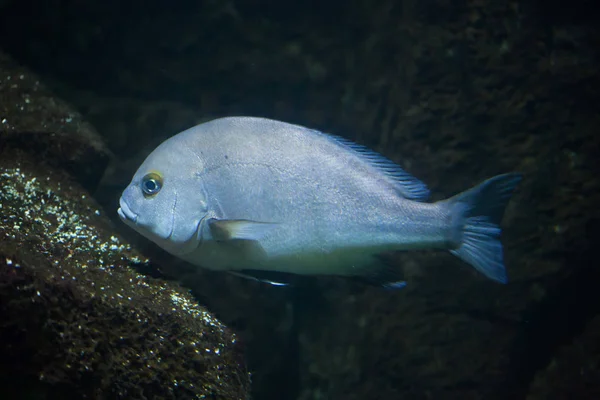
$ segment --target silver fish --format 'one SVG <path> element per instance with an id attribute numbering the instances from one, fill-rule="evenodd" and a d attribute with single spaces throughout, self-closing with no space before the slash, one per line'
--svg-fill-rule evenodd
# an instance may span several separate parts
<path id="1" fill-rule="evenodd" d="M 225 271 L 274 284 L 286 284 L 286 274 L 348 276 L 383 286 L 397 288 L 405 285 L 398 272 L 381 261 L 381 254 L 388 251 L 427 249 L 448 250 L 491 279 L 503 283 L 507 281 L 499 228 L 505 207 L 522 175 L 515 173 L 499 175 L 451 198 L 433 203 L 427 202 L 429 191 L 424 184 L 381 155 L 348 140 L 297 125 L 262 118 L 246 117 L 227 117 L 201 124 L 178 134 L 163 142 L 146 158 L 121 196 L 118 214 L 125 223 L 170 253 L 199 267 Z"/>

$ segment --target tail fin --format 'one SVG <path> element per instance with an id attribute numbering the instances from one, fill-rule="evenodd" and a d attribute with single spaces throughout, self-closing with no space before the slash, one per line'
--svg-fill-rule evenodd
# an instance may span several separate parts
<path id="1" fill-rule="evenodd" d="M 515 188 L 522 179 L 522 175 L 517 173 L 508 173 L 491 178 L 472 188 L 447 200 L 453 210 L 453 220 L 457 230 L 456 235 L 459 246 L 450 252 L 469 264 L 489 278 L 502 283 L 507 283 L 507 277 L 503 259 L 503 251 L 500 239 L 501 230 L 499 226 L 506 206 Z"/>

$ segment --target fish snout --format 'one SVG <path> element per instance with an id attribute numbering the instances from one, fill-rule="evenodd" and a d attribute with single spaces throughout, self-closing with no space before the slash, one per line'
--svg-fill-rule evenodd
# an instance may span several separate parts
<path id="1" fill-rule="evenodd" d="M 138 216 L 137 214 L 132 211 L 131 210 L 127 203 L 126 203 L 122 197 L 121 196 L 119 203 L 120 206 L 117 212 L 120 218 L 125 222 L 129 222 L 134 224 L 137 222 Z"/>

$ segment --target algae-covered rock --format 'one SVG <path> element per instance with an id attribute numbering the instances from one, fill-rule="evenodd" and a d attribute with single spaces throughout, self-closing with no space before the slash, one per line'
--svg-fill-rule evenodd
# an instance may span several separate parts
<path id="1" fill-rule="evenodd" d="M 250 379 L 244 364 L 239 341 L 231 331 L 195 301 L 187 291 L 177 285 L 141 274 L 139 270 L 148 266 L 148 261 L 115 233 L 113 224 L 105 217 L 105 213 L 77 180 L 86 176 L 90 185 L 102 172 L 106 155 L 92 128 L 82 123 L 78 115 L 47 92 L 39 98 L 36 79 L 13 64 L 9 73 L 3 68 L 0 83 L 0 116 L 3 121 L 0 139 L 0 379 L 2 398 L 114 399 L 118 398 L 247 399 Z M 87 162 L 89 168 L 81 175 L 71 175 L 74 169 L 82 169 Z M 5 67 L 7 59 L 3 56 L 0 68 Z"/>

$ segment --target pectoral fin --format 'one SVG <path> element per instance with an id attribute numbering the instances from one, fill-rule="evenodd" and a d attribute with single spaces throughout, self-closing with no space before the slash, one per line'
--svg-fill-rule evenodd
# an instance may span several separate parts
<path id="1" fill-rule="evenodd" d="M 215 240 L 219 241 L 238 240 L 248 240 L 255 241 L 259 240 L 275 227 L 278 224 L 272 223 L 262 222 L 247 220 L 224 220 L 212 219 L 208 221 L 211 234 Z"/>

